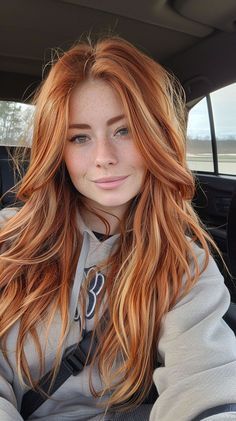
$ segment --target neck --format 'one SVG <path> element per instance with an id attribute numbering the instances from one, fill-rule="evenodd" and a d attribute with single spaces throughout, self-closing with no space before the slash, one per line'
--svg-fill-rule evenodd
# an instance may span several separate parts
<path id="1" fill-rule="evenodd" d="M 85 223 L 89 228 L 92 231 L 98 232 L 102 234 L 106 234 L 106 226 L 98 216 L 87 210 L 86 209 L 83 213 L 82 211 L 82 217 Z M 109 234 L 111 235 L 116 234 L 120 232 L 120 219 L 116 216 L 109 213 L 101 212 L 97 210 L 95 211 L 102 216 L 108 223 L 110 227 L 110 231 Z"/>

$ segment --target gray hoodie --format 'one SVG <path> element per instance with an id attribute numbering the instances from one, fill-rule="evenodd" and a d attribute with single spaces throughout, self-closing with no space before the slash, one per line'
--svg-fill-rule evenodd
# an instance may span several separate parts
<path id="1" fill-rule="evenodd" d="M 190 421 L 199 414 L 207 409 L 236 402 L 236 340 L 234 334 L 228 327 L 222 318 L 229 305 L 229 293 L 212 258 L 209 264 L 197 283 L 185 298 L 181 299 L 169 313 L 163 318 L 160 339 L 158 343 L 158 359 L 163 365 L 156 369 L 153 376 L 159 395 L 150 415 L 150 421 Z M 71 292 L 70 311 L 71 327 L 63 349 L 79 340 L 80 309 L 78 307 L 78 299 L 81 285 L 88 271 L 94 271 L 94 276 L 90 285 L 87 302 L 85 329 L 88 331 L 93 329 L 93 317 L 97 298 L 104 285 L 105 275 L 95 270 L 95 266 L 110 254 L 119 235 L 112 236 L 101 243 L 79 218 L 79 227 L 84 239 Z M 98 405 L 100 401 L 92 396 L 89 388 L 88 373 L 89 368 L 85 368 L 78 376 L 72 376 L 40 407 L 32 415 L 29 420 L 53 421 L 106 420 L 113 419 L 111 414 L 104 414 L 104 410 Z M 0 421 L 23 421 L 19 413 L 22 398 L 27 389 L 21 386 L 17 375 L 15 353 L 19 325 L 17 322 L 8 334 L 7 347 L 9 362 L 0 353 Z M 60 317 L 58 313 L 51 328 L 48 342 L 45 341 L 45 325 L 40 321 L 37 328 L 42 346 L 46 353 L 45 373 L 50 370 L 54 363 L 61 323 Z M 33 342 L 29 337 L 24 349 L 33 377 L 38 375 L 38 359 Z M 236 420 L 236 412 L 229 409 L 225 413 L 221 408 L 215 416 L 210 412 L 207 417 L 201 418 L 208 420 Z M 93 384 L 97 389 L 101 388 L 101 380 L 96 367 L 92 374 Z M 15 209 L 0 211 L 0 223 L 15 214 Z M 202 250 L 194 245 L 194 249 L 200 265 L 203 263 L 204 255 Z"/>

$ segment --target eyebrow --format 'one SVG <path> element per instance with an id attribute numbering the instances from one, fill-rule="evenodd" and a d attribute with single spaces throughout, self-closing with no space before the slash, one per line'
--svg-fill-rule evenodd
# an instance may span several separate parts
<path id="1" fill-rule="evenodd" d="M 125 115 L 123 114 L 116 116 L 108 120 L 106 124 L 109 126 L 125 118 Z M 87 124 L 81 124 L 73 123 L 69 125 L 69 129 L 75 128 L 84 129 L 91 129 L 91 126 Z"/>

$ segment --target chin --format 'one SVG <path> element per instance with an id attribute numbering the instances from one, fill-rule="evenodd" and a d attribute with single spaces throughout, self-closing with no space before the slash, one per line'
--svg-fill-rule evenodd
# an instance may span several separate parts
<path id="1" fill-rule="evenodd" d="M 96 202 L 97 204 L 103 208 L 112 208 L 116 209 L 115 208 L 125 207 L 129 204 L 128 203 L 120 202 Z"/>
<path id="2" fill-rule="evenodd" d="M 127 208 L 131 200 L 132 199 L 128 199 L 127 201 L 116 200 L 110 201 L 97 201 L 93 200 L 93 204 L 97 207 L 106 210 L 106 207 L 108 211 L 110 208 L 111 212 L 113 209 L 115 213 L 116 208 L 118 210 L 124 208 L 124 211 Z"/>

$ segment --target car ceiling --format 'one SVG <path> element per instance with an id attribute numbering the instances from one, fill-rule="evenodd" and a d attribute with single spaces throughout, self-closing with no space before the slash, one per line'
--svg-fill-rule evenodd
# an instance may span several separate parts
<path id="1" fill-rule="evenodd" d="M 26 100 L 42 78 L 43 69 L 52 56 L 52 48 L 66 49 L 83 36 L 90 33 L 92 37 L 107 34 L 113 34 L 122 36 L 146 52 L 176 74 L 185 87 L 187 95 L 190 100 L 222 85 L 236 80 L 236 0 L 230 0 L 123 0 L 1 0 L 0 5 L 0 98 L 5 99 L 22 99 Z"/>

